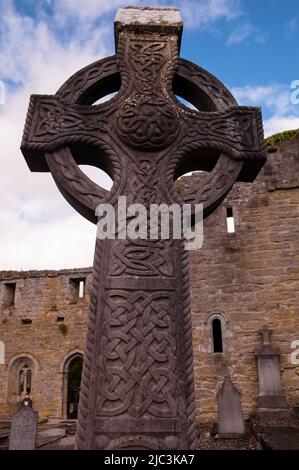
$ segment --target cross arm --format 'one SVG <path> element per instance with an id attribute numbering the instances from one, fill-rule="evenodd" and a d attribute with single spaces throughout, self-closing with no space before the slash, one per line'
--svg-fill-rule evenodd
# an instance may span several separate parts
<path id="1" fill-rule="evenodd" d="M 215 151 L 226 154 L 234 160 L 243 162 L 243 167 L 238 179 L 240 181 L 253 181 L 263 166 L 266 160 L 261 112 L 260 108 L 241 106 L 233 106 L 224 111 L 206 112 L 186 110 L 180 112 L 183 122 L 183 133 L 184 137 L 180 140 L 180 147 L 193 151 L 204 149 Z"/>
<path id="2" fill-rule="evenodd" d="M 31 95 L 23 136 L 21 147 L 22 152 L 31 171 L 49 171 L 46 161 L 44 157 L 44 152 L 51 152 L 62 146 L 81 143 L 95 143 L 100 139 L 104 137 L 108 118 L 107 108 L 103 105 L 95 106 L 90 106 L 74 104 L 65 101 L 58 96 L 46 95 Z M 89 163 L 87 160 L 78 163 Z"/>

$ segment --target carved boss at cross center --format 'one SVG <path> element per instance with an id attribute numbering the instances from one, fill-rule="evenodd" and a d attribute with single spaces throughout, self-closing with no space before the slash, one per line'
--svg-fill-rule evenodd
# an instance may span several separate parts
<path id="1" fill-rule="evenodd" d="M 32 95 L 22 141 L 22 151 L 32 171 L 50 171 L 60 191 L 70 204 L 86 218 L 96 223 L 95 209 L 103 201 L 116 207 L 118 196 L 127 196 L 129 202 L 146 204 L 203 203 L 205 217 L 218 207 L 236 181 L 253 181 L 265 162 L 261 114 L 258 108 L 239 107 L 229 91 L 214 77 L 196 65 L 178 58 L 182 25 L 178 9 L 140 8 L 129 7 L 118 12 L 115 24 L 117 55 L 101 60 L 81 70 L 68 80 L 54 96 Z M 184 240 L 96 240 L 93 278 L 76 440 L 79 449 L 163 449 L 195 449 L 197 444 L 192 350 L 192 339 L 188 271 L 188 255 L 184 248 Z M 107 192 L 90 180 L 79 168 L 79 164 L 90 164 L 105 170 L 113 180 L 112 190 Z M 181 175 L 190 170 L 203 170 L 208 172 L 199 185 L 182 194 L 175 192 L 174 181 Z M 190 109 L 177 100 L 176 94 L 190 100 L 197 109 Z M 93 105 L 100 98 L 116 90 L 118 94 L 107 102 Z"/>

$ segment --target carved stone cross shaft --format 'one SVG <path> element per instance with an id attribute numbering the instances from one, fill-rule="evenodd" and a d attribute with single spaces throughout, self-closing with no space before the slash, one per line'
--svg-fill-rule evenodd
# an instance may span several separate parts
<path id="1" fill-rule="evenodd" d="M 96 223 L 95 210 L 99 203 L 106 202 L 116 206 L 118 196 L 125 195 L 130 203 L 203 203 L 205 217 L 220 204 L 236 181 L 253 181 L 265 162 L 261 114 L 258 108 L 239 107 L 230 93 L 217 79 L 201 68 L 179 57 L 182 23 L 178 9 L 140 8 L 129 7 L 118 12 L 115 21 L 117 56 L 101 60 L 81 70 L 69 79 L 54 96 L 35 95 L 31 97 L 21 148 L 31 171 L 50 171 L 60 191 L 70 204 L 86 218 Z M 188 257 L 183 240 L 97 240 L 94 261 L 93 278 L 76 439 L 77 449 L 195 449 L 197 444 L 193 367 L 193 358 L 188 269 Z M 209 172 L 199 187 L 192 187 L 185 195 L 175 192 L 174 180 L 190 170 L 203 170 Z M 90 164 L 105 170 L 113 180 L 112 190 L 107 192 L 91 181 L 79 168 L 79 164 Z M 115 91 L 119 92 L 109 102 L 91 106 L 99 98 Z M 197 109 L 190 109 L 176 99 L 176 94 L 192 102 Z"/>

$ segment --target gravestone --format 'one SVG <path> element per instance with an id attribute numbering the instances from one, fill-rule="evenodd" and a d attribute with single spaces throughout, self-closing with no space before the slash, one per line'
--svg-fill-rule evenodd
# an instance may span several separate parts
<path id="1" fill-rule="evenodd" d="M 224 381 L 220 389 L 217 394 L 218 410 L 218 423 L 217 427 L 218 437 L 223 438 L 236 438 L 244 436 L 246 431 L 241 402 L 241 397 L 240 393 L 232 382 L 229 376 L 226 376 Z"/>
<path id="2" fill-rule="evenodd" d="M 278 348 L 272 347 L 270 343 L 270 336 L 272 332 L 267 326 L 264 326 L 262 330 L 259 332 L 262 337 L 262 346 L 257 350 L 255 354 L 257 358 L 258 366 L 259 387 L 258 404 L 258 416 L 269 416 L 274 415 L 277 417 L 288 417 L 290 414 L 290 410 L 285 396 L 282 389 L 281 382 L 279 360 L 280 353 Z"/>
<path id="3" fill-rule="evenodd" d="M 38 95 L 31 96 L 21 149 L 31 171 L 50 171 L 61 193 L 76 210 L 93 223 L 97 223 L 96 208 L 101 203 L 108 203 L 116 210 L 119 196 L 126 196 L 129 203 L 143 204 L 146 208 L 154 204 L 203 204 L 204 217 L 213 212 L 221 203 L 236 181 L 253 181 L 266 161 L 260 108 L 240 107 L 225 86 L 209 73 L 191 62 L 179 58 L 182 24 L 179 10 L 174 8 L 129 7 L 118 11 L 115 21 L 116 56 L 103 59 L 86 67 L 67 80 L 54 96 Z M 91 294 L 77 428 L 76 445 L 78 449 L 193 449 L 197 447 L 196 413 L 194 390 L 192 331 L 188 269 L 188 253 L 183 239 L 178 240 L 170 235 L 169 239 L 97 239 L 95 251 Z M 91 181 L 79 168 L 79 164 L 91 164 L 107 172 L 114 181 L 110 193 Z M 202 170 L 208 173 L 201 183 L 181 195 L 175 191 L 175 179 L 191 170 Z M 91 105 L 102 97 L 113 92 L 119 93 L 104 104 Z M 176 94 L 192 102 L 197 109 L 190 109 L 176 99 Z"/>
<path id="4" fill-rule="evenodd" d="M 37 428 L 38 420 L 38 413 L 32 409 L 32 401 L 28 398 L 24 398 L 22 401 L 18 410 L 13 416 L 12 421 L 9 442 L 9 450 L 35 450 Z"/>

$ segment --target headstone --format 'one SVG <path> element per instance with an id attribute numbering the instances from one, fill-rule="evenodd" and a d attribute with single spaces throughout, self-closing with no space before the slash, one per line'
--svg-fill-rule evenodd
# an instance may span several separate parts
<path id="1" fill-rule="evenodd" d="M 38 413 L 32 409 L 32 401 L 28 398 L 24 398 L 21 403 L 19 410 L 13 415 L 12 421 L 9 442 L 9 450 L 35 450 L 38 419 Z"/>
<path id="2" fill-rule="evenodd" d="M 182 24 L 179 10 L 175 8 L 130 7 L 118 11 L 115 22 L 116 56 L 101 60 L 82 69 L 67 81 L 54 96 L 32 94 L 21 147 L 31 171 L 50 171 L 61 193 L 74 208 L 90 221 L 97 223 L 96 208 L 104 202 L 117 211 L 120 196 L 126 196 L 130 204 L 141 204 L 148 209 L 153 204 L 170 206 L 175 202 L 182 210 L 183 204 L 203 204 L 203 217 L 213 212 L 221 203 L 236 181 L 253 181 L 266 161 L 260 108 L 240 107 L 225 86 L 209 73 L 192 63 L 179 58 Z M 86 346 L 81 386 L 76 442 L 77 449 L 195 449 L 197 445 L 196 408 L 194 390 L 192 333 L 188 270 L 188 255 L 184 239 L 175 239 L 171 233 L 169 237 L 98 239 L 96 244 Z M 99 187 L 80 171 L 78 164 L 92 164 L 109 173 L 114 183 L 110 193 Z M 180 196 L 175 189 L 175 179 L 193 169 L 211 172 L 199 184 Z M 176 99 L 175 94 L 191 100 L 200 110 L 187 108 Z M 107 102 L 92 106 L 100 97 L 116 91 L 117 95 Z"/>
<path id="3" fill-rule="evenodd" d="M 218 423 L 217 427 L 218 437 L 223 438 L 236 438 L 244 436 L 246 431 L 241 402 L 241 395 L 231 380 L 229 376 L 226 376 L 224 381 L 220 389 L 217 394 L 218 410 Z"/>
<path id="4" fill-rule="evenodd" d="M 262 346 L 256 352 L 258 367 L 259 388 L 258 403 L 258 414 L 264 416 L 273 414 L 277 416 L 286 417 L 289 415 L 289 407 L 285 396 L 282 389 L 281 382 L 279 360 L 280 353 L 278 348 L 275 348 L 270 345 L 270 336 L 272 332 L 266 325 L 259 333 L 262 335 Z"/>

